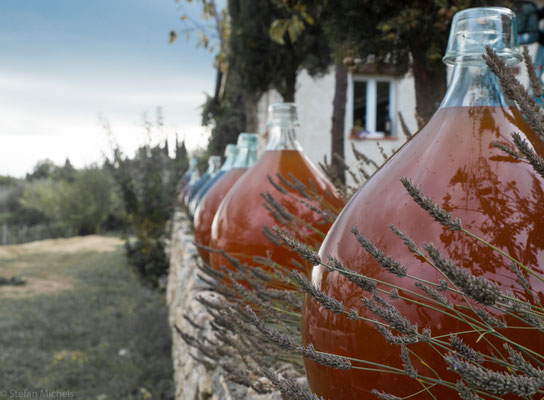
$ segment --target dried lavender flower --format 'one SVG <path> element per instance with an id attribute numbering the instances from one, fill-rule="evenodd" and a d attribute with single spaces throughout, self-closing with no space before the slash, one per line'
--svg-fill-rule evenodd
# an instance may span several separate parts
<path id="1" fill-rule="evenodd" d="M 442 272 L 456 285 L 461 289 L 461 291 L 474 300 L 484 305 L 494 305 L 501 296 L 501 293 L 498 285 L 481 276 L 476 277 L 462 269 L 458 268 L 456 264 L 442 256 L 436 247 L 431 244 L 425 244 L 424 248 L 438 269 Z"/>
<path id="2" fill-rule="evenodd" d="M 243 267 L 239 260 L 232 256 L 228 254 L 228 253 L 221 249 L 220 252 L 223 257 L 237 270 L 239 270 L 243 269 Z"/>
<path id="3" fill-rule="evenodd" d="M 431 333 L 431 329 L 427 327 L 422 329 L 421 334 L 420 341 L 423 342 L 427 342 L 425 343 L 431 342 L 432 338 Z"/>
<path id="4" fill-rule="evenodd" d="M 501 143 L 497 141 L 492 142 L 493 147 L 494 147 L 498 148 L 511 156 L 516 159 L 519 159 L 523 156 L 516 151 L 508 145 Z"/>
<path id="5" fill-rule="evenodd" d="M 293 173 L 289 172 L 288 174 L 292 181 L 293 181 L 295 190 L 296 190 L 304 197 L 310 200 L 312 199 L 307 192 L 307 187 L 298 179 L 296 177 Z"/>
<path id="6" fill-rule="evenodd" d="M 535 153 L 529 146 L 525 139 L 524 139 L 517 133 L 513 133 L 512 135 L 514 143 L 520 152 L 522 153 L 533 168 L 540 176 L 544 177 L 544 159 Z"/>
<path id="7" fill-rule="evenodd" d="M 383 392 L 378 392 L 377 390 L 373 389 L 372 392 L 378 399 L 383 400 L 402 400 L 402 399 L 394 395 Z"/>
<path id="8" fill-rule="evenodd" d="M 348 318 L 351 320 L 358 320 L 359 318 L 359 314 L 356 308 L 351 308 L 348 314 Z"/>
<path id="9" fill-rule="evenodd" d="M 300 257 L 309 261 L 313 265 L 319 265 L 321 262 L 319 255 L 312 249 L 307 245 L 301 242 L 289 234 L 286 230 L 279 227 L 275 225 L 272 229 L 273 229 L 277 237 L 293 251 L 297 253 Z"/>
<path id="10" fill-rule="evenodd" d="M 388 329 L 384 326 L 380 324 L 374 324 L 375 328 L 382 334 L 387 342 L 393 344 L 397 345 L 404 344 L 410 344 L 417 343 L 419 340 L 416 335 L 394 335 L 391 330 Z"/>
<path id="11" fill-rule="evenodd" d="M 297 344 L 294 339 L 270 327 L 257 316 L 249 306 L 246 306 L 244 315 L 257 329 L 263 336 L 283 349 L 290 351 L 295 352 L 316 362 L 329 367 L 337 369 L 351 369 L 351 362 L 346 358 L 332 354 L 317 352 L 311 344 L 304 346 Z"/>
<path id="12" fill-rule="evenodd" d="M 541 97 L 543 93 L 542 87 L 540 79 L 537 75 L 533 61 L 531 57 L 527 46 L 523 46 L 523 54 L 524 60 L 529 78 L 533 96 L 537 97 Z"/>
<path id="13" fill-rule="evenodd" d="M 449 227 L 453 231 L 462 230 L 462 225 L 460 219 L 456 218 L 454 220 L 451 214 L 443 209 L 430 198 L 425 195 L 420 188 L 419 188 L 409 179 L 404 177 L 400 180 L 414 201 L 430 215 L 433 219 L 441 224 L 441 225 Z"/>
<path id="14" fill-rule="evenodd" d="M 406 276 L 407 272 L 406 267 L 402 265 L 397 261 L 388 256 L 383 255 L 385 254 L 380 250 L 362 234 L 358 230 L 356 226 L 351 227 L 351 232 L 354 234 L 358 241 L 367 252 L 376 259 L 381 266 L 389 272 L 402 278 Z"/>
<path id="15" fill-rule="evenodd" d="M 496 329 L 504 329 L 507 327 L 506 323 L 502 320 L 495 317 L 491 315 L 484 309 L 480 307 L 475 307 L 474 311 L 479 318 L 486 324 Z"/>
<path id="16" fill-rule="evenodd" d="M 494 394 L 503 395 L 512 393 L 521 396 L 531 396 L 537 393 L 543 382 L 535 378 L 501 372 L 493 371 L 471 363 L 461 359 L 455 354 L 450 354 L 443 356 L 450 369 L 459 374 L 469 385 L 477 388 L 487 393 Z"/>
<path id="17" fill-rule="evenodd" d="M 309 209 L 322 217 L 325 223 L 332 224 L 336 218 L 334 214 L 327 210 L 323 210 L 306 201 L 302 200 L 299 201 L 303 204 L 303 205 Z"/>
<path id="18" fill-rule="evenodd" d="M 377 290 L 376 282 L 359 274 L 358 274 L 344 266 L 338 259 L 329 255 L 328 258 L 328 264 L 336 271 L 353 283 L 365 291 L 373 293 Z"/>
<path id="19" fill-rule="evenodd" d="M 524 374 L 531 377 L 537 378 L 544 382 L 544 370 L 540 368 L 537 368 L 532 365 L 523 357 L 521 353 L 515 350 L 510 346 L 506 343 L 504 343 L 503 346 L 507 351 L 509 355 L 509 358 L 513 366 Z"/>
<path id="20" fill-rule="evenodd" d="M 441 278 L 440 280 L 439 278 L 439 283 L 436 289 L 439 291 L 447 291 L 448 289 L 448 283 L 445 279 Z"/>
<path id="21" fill-rule="evenodd" d="M 388 323 L 391 328 L 394 329 L 400 333 L 410 336 L 417 336 L 418 332 L 417 325 L 413 325 L 408 319 L 403 316 L 397 308 L 390 304 L 384 299 L 377 295 L 373 295 L 372 298 L 363 298 L 362 300 L 366 308 L 387 323 Z"/>
<path id="22" fill-rule="evenodd" d="M 267 178 L 269 181 L 273 186 L 273 187 L 281 193 L 283 194 L 287 194 L 287 191 L 273 180 L 270 176 L 271 175 L 267 175 Z"/>
<path id="23" fill-rule="evenodd" d="M 261 192 L 260 194 L 266 202 L 268 204 L 272 207 L 274 208 L 284 221 L 291 221 L 293 217 L 292 217 L 291 213 L 289 213 L 281 203 L 280 203 L 268 192 L 263 193 Z"/>
<path id="24" fill-rule="evenodd" d="M 484 361 L 484 357 L 482 353 L 476 351 L 464 343 L 462 339 L 455 334 L 451 334 L 450 337 L 450 344 L 457 354 L 466 360 L 469 361 L 480 364 Z"/>
<path id="25" fill-rule="evenodd" d="M 453 305 L 448 301 L 446 297 L 441 294 L 440 292 L 418 280 L 417 279 L 414 283 L 415 286 L 423 291 L 434 300 L 439 303 L 445 306 L 450 307 Z"/>
<path id="26" fill-rule="evenodd" d="M 411 362 L 410 356 L 405 344 L 403 344 L 405 343 L 401 344 L 401 358 L 403 362 L 403 367 L 406 374 L 410 377 L 416 380 L 418 375 L 417 371 L 413 366 Z"/>
<path id="27" fill-rule="evenodd" d="M 282 379 L 274 372 L 268 368 L 262 367 L 261 370 L 262 375 L 266 377 L 277 389 L 279 389 L 285 399 L 290 400 L 323 400 L 323 398 L 316 395 L 306 390 L 301 386 L 292 378 Z"/>
<path id="28" fill-rule="evenodd" d="M 367 164 L 372 166 L 378 170 L 379 166 L 375 161 L 368 157 L 363 153 L 357 150 L 353 142 L 351 144 L 353 154 L 357 160 L 362 161 Z"/>
<path id="29" fill-rule="evenodd" d="M 282 243 L 279 239 L 278 241 L 277 235 L 272 232 L 272 230 L 266 226 L 263 225 L 261 229 L 262 234 L 269 240 L 274 244 L 280 246 L 282 245 Z"/>
<path id="30" fill-rule="evenodd" d="M 533 98 L 523 86 L 508 67 L 503 59 L 497 55 L 495 51 L 490 46 L 486 46 L 485 50 L 487 54 L 481 55 L 489 68 L 498 78 L 506 96 L 515 101 L 521 111 L 525 116 L 530 127 L 540 136 L 544 138 L 544 118 L 540 107 Z"/>
<path id="31" fill-rule="evenodd" d="M 518 283 L 528 292 L 532 294 L 533 294 L 531 286 L 529 282 L 517 264 L 513 263 L 510 263 L 509 266 L 510 268 L 516 275 Z"/>
<path id="32" fill-rule="evenodd" d="M 408 139 L 410 139 L 413 135 L 410 131 L 407 125 L 401 112 L 399 111 L 398 113 L 399 119 L 403 132 L 407 138 Z"/>
<path id="33" fill-rule="evenodd" d="M 294 279 L 302 290 L 310 295 L 326 309 L 336 314 L 340 314 L 344 312 L 344 308 L 343 304 L 339 301 L 327 295 L 323 292 L 319 290 L 305 277 L 297 271 L 291 271 L 289 275 Z"/>
<path id="34" fill-rule="evenodd" d="M 384 162 L 388 160 L 389 156 L 386 153 L 383 147 L 379 141 L 375 143 L 376 144 L 379 150 L 381 155 L 382 155 Z"/>
<path id="35" fill-rule="evenodd" d="M 422 252 L 417 246 L 413 240 L 403 232 L 394 225 L 392 224 L 388 226 L 390 227 L 390 229 L 399 237 L 408 248 L 411 252 L 417 255 L 421 255 L 423 253 Z"/>
<path id="36" fill-rule="evenodd" d="M 464 400 L 481 400 L 482 398 L 474 393 L 471 389 L 464 384 L 463 381 L 459 380 L 456 384 L 456 388 L 461 399 Z"/>

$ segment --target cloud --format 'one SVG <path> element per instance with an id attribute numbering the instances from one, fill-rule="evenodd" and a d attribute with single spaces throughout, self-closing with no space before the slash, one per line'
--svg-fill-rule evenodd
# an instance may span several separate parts
<path id="1" fill-rule="evenodd" d="M 99 114 L 109 120 L 115 135 L 127 154 L 146 141 L 141 126 L 142 113 L 146 113 L 149 119 L 154 120 L 156 107 L 162 107 L 165 122 L 164 135 L 173 138 L 176 132 L 186 137 L 188 148 L 207 144 L 207 131 L 200 126 L 200 106 L 205 100 L 204 92 L 213 92 L 215 74 L 212 68 L 212 56 L 203 49 L 195 49 L 194 44 L 181 40 L 172 45 L 167 44 L 169 30 L 179 28 L 179 11 L 174 0 L 133 0 L 78 2 L 70 0 L 51 0 L 34 4 L 10 0 L 0 14 L 0 40 L 3 56 L 0 74 L 0 174 L 25 175 L 40 159 L 49 158 L 62 163 L 67 156 L 77 167 L 102 160 L 101 154 L 108 150 L 108 142 L 98 120 Z M 187 6 L 195 13 L 200 9 L 200 5 Z"/>
<path id="2" fill-rule="evenodd" d="M 115 85 L 106 82 L 100 83 L 37 77 L 28 78 L 21 75 L 0 71 L 0 110 L 0 141 L 0 174 L 22 176 L 32 168 L 39 159 L 47 158 L 62 164 L 67 157 L 78 167 L 103 160 L 102 154 L 109 153 L 108 141 L 99 121 L 100 115 L 109 121 L 116 139 L 128 155 L 146 141 L 142 126 L 142 114 L 146 113 L 148 119 L 154 122 L 156 108 L 161 106 L 165 122 L 164 136 L 174 140 L 176 133 L 185 138 L 188 149 L 207 145 L 207 131 L 200 126 L 200 111 L 197 106 L 205 101 L 205 97 L 201 90 L 203 82 L 186 82 L 176 78 L 164 77 L 163 81 L 146 82 L 147 89 L 125 82 Z"/>

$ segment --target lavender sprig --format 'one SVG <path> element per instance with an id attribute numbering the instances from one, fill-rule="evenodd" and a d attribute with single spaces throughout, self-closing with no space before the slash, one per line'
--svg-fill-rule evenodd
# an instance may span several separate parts
<path id="1" fill-rule="evenodd" d="M 359 232 L 356 226 L 351 227 L 351 231 L 355 236 L 361 245 L 370 255 L 376 259 L 381 266 L 389 272 L 402 278 L 407 275 L 407 268 L 401 264 L 397 261 L 388 256 L 387 256 L 370 241 L 363 234 Z"/>
<path id="2" fill-rule="evenodd" d="M 513 393 L 522 396 L 531 396 L 537 393 L 544 382 L 542 380 L 531 377 L 500 372 L 490 370 L 463 360 L 456 355 L 451 353 L 443 357 L 450 368 L 450 369 L 459 374 L 469 385 L 485 391 L 487 393 L 502 395 Z"/>
<path id="3" fill-rule="evenodd" d="M 343 304 L 339 301 L 327 295 L 323 292 L 319 290 L 305 277 L 297 271 L 291 271 L 289 275 L 295 280 L 301 289 L 305 292 L 310 295 L 326 309 L 336 314 L 340 314 L 344 312 L 344 308 Z"/>
<path id="4" fill-rule="evenodd" d="M 454 220 L 450 213 L 446 211 L 439 206 L 429 197 L 424 194 L 422 190 L 415 185 L 410 179 L 404 177 L 400 180 L 414 201 L 430 215 L 436 221 L 442 225 L 450 228 L 450 230 L 455 231 L 462 230 L 462 225 L 460 219 L 456 218 Z"/>
<path id="5" fill-rule="evenodd" d="M 481 276 L 476 277 L 459 268 L 451 261 L 442 256 L 436 247 L 431 244 L 425 244 L 424 248 L 438 269 L 448 277 L 453 283 L 459 287 L 461 291 L 469 297 L 481 304 L 489 306 L 494 305 L 501 296 L 500 288 L 496 283 L 492 282 Z"/>

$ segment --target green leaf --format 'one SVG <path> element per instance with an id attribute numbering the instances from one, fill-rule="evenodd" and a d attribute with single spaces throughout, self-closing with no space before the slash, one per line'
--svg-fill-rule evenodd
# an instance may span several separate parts
<path id="1" fill-rule="evenodd" d="M 169 43 L 173 43 L 177 38 L 178 35 L 177 34 L 175 31 L 171 30 L 169 33 Z"/>
<path id="2" fill-rule="evenodd" d="M 278 19 L 274 21 L 273 21 L 271 25 L 269 30 L 269 34 L 272 40 L 280 44 L 284 44 L 284 40 L 283 38 L 287 29 L 287 21 L 284 19 Z"/>
<path id="3" fill-rule="evenodd" d="M 304 23 L 296 16 L 295 16 L 288 22 L 287 26 L 287 30 L 291 41 L 293 44 L 302 33 L 304 29 Z"/>

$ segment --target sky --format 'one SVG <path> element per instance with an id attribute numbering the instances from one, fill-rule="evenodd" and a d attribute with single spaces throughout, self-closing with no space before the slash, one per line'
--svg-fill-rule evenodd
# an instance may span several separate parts
<path id="1" fill-rule="evenodd" d="M 157 108 L 162 110 L 164 128 L 155 130 L 154 141 L 167 136 L 173 140 L 176 134 L 185 139 L 188 149 L 206 145 L 208 132 L 200 126 L 200 107 L 205 100 L 205 93 L 213 94 L 215 80 L 212 54 L 203 48 L 196 48 L 196 39 L 186 40 L 183 34 L 172 44 L 168 44 L 169 30 L 181 31 L 185 26 L 179 19 L 186 13 L 197 20 L 200 15 L 200 5 L 183 3 L 183 10 L 175 0 L 0 0 L 0 175 L 23 177 L 40 160 L 48 158 L 58 164 L 64 164 L 67 157 L 78 168 L 105 160 L 104 156 L 111 153 L 111 142 L 105 132 L 103 121 L 108 121 L 115 139 L 126 154 L 131 155 L 137 147 L 148 140 L 141 122 L 145 119 L 156 122 Z"/>

